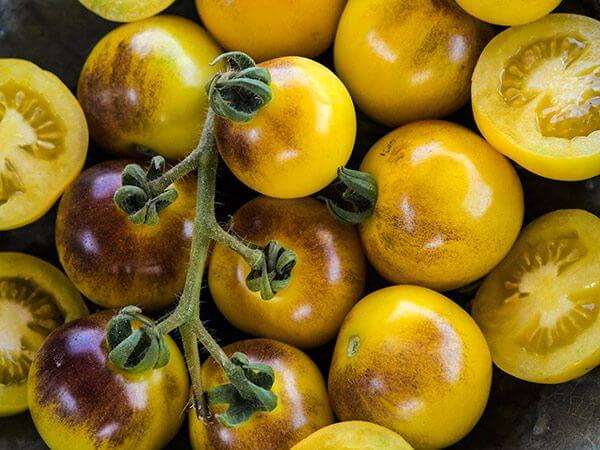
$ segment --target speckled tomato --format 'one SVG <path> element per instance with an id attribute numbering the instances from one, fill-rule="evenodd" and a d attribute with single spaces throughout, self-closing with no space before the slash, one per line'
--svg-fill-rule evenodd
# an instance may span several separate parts
<path id="1" fill-rule="evenodd" d="M 349 421 L 347 422 L 342 422 L 327 426 L 317 431 L 290 449 L 293 450 L 411 450 L 414 448 L 409 444 L 398 434 L 384 427 L 372 423 L 361 421 Z"/>
<path id="2" fill-rule="evenodd" d="M 365 260 L 358 235 L 354 228 L 337 222 L 323 204 L 313 199 L 279 200 L 260 196 L 240 208 L 232 218 L 232 228 L 237 234 L 258 245 L 265 245 L 271 240 L 277 240 L 287 249 L 294 251 L 297 256 L 297 263 L 293 270 L 291 283 L 267 302 L 261 298 L 260 293 L 250 292 L 245 282 L 250 270 L 248 264 L 237 254 L 222 244 L 216 246 L 211 257 L 209 269 L 209 285 L 215 303 L 228 320 L 238 328 L 255 335 L 276 339 L 301 347 L 312 347 L 324 344 L 335 336 L 345 316 L 362 294 L 365 282 Z"/>
<path id="3" fill-rule="evenodd" d="M 485 275 L 508 253 L 520 230 L 524 213 L 522 185 L 509 161 L 497 152 L 480 137 L 465 128 L 448 122 L 436 121 L 425 121 L 404 126 L 388 134 L 372 147 L 363 161 L 361 170 L 372 174 L 377 181 L 379 194 L 373 216 L 359 227 L 367 256 L 380 274 L 391 282 L 416 284 L 439 290 L 449 290 L 463 286 Z"/>
<path id="4" fill-rule="evenodd" d="M 114 193 L 121 185 L 121 174 L 128 161 L 109 161 L 89 168 L 71 185 L 60 202 L 56 223 L 56 242 L 59 258 L 68 275 L 82 293 L 96 304 L 109 308 L 116 308 L 131 304 L 154 310 L 162 308 L 174 302 L 184 285 L 190 249 L 195 207 L 195 178 L 185 178 L 174 185 L 179 195 L 176 201 L 160 213 L 158 226 L 135 225 L 128 219 L 127 215 L 116 206 L 113 200 Z"/>
<path id="5" fill-rule="evenodd" d="M 114 312 L 104 311 L 65 325 L 51 334 L 39 351 L 31 367 L 28 389 L 30 411 L 36 428 L 48 446 L 54 450 L 91 449 L 145 450 L 160 449 L 173 438 L 182 423 L 189 394 L 189 385 L 184 360 L 174 341 L 167 337 L 167 343 L 170 353 L 170 362 L 162 368 L 136 374 L 125 373 L 114 368 L 109 362 L 107 353 L 105 328 Z"/>
<path id="6" fill-rule="evenodd" d="M 82 70 L 78 87 L 78 97 L 87 117 L 92 138 L 97 144 L 119 156 L 139 156 L 145 149 L 149 149 L 171 160 L 182 159 L 197 145 L 208 105 L 204 87 L 218 69 L 208 64 L 222 52 L 210 36 L 198 25 L 186 19 L 169 16 L 160 16 L 119 27 L 108 34 L 98 43 L 89 56 Z"/>
<path id="7" fill-rule="evenodd" d="M 469 98 L 471 76 L 479 55 L 486 43 L 493 35 L 492 28 L 465 13 L 453 0 L 349 0 L 340 22 L 335 41 L 335 63 L 336 71 L 347 86 L 359 108 L 372 118 L 389 126 L 397 126 L 411 121 L 443 117 L 463 106 Z"/>
<path id="8" fill-rule="evenodd" d="M 346 164 L 352 151 L 356 135 L 356 115 L 350 95 L 339 79 L 328 69 L 315 61 L 298 57 L 286 57 L 269 61 L 260 65 L 270 72 L 272 79 L 270 86 L 273 92 L 273 99 L 248 123 L 237 123 L 219 117 L 216 123 L 216 137 L 220 154 L 234 175 L 249 187 L 265 195 L 280 198 L 296 198 L 310 195 L 324 188 L 336 178 L 338 168 Z"/>
<path id="9" fill-rule="evenodd" d="M 332 44 L 339 19 L 347 0 L 196 0 L 198 11 L 204 24 L 210 32 L 221 44 L 225 49 L 233 51 L 243 51 L 259 61 L 285 56 L 295 56 L 315 57 L 322 53 Z"/>
<path id="10" fill-rule="evenodd" d="M 272 390 L 278 397 L 277 407 L 271 412 L 257 413 L 248 421 L 236 428 L 226 428 L 216 420 L 205 423 L 198 419 L 195 411 L 191 409 L 189 414 L 191 443 L 194 450 L 269 450 L 288 449 L 315 431 L 332 423 L 334 419 L 329 402 L 324 381 L 319 370 L 309 357 L 299 350 L 281 342 L 265 339 L 244 340 L 225 347 L 226 353 L 243 352 L 248 356 L 251 363 L 261 363 L 270 365 L 275 373 L 275 381 Z M 208 390 L 227 382 L 224 372 L 211 358 L 202 366 L 202 377 L 204 389 Z M 218 414 L 224 412 L 220 409 L 213 408 L 213 412 Z"/>
<path id="11" fill-rule="evenodd" d="M 156 15 L 164 10 L 172 4 L 175 0 L 146 0 L 142 1 L 136 0 L 80 0 L 80 3 L 96 14 L 105 19 L 118 22 L 130 22 L 144 19 Z"/>
<path id="12" fill-rule="evenodd" d="M 343 420 L 363 420 L 379 424 L 397 432 L 416 448 L 429 449 L 446 447 L 460 440 L 475 426 L 487 403 L 491 383 L 492 367 L 490 352 L 483 335 L 472 318 L 454 302 L 440 294 L 425 288 L 413 286 L 395 286 L 374 292 L 359 302 L 348 315 L 338 336 L 329 376 L 329 394 L 337 417 Z"/>

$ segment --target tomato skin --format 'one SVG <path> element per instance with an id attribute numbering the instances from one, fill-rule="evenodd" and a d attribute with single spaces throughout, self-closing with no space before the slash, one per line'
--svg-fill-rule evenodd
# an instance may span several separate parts
<path id="1" fill-rule="evenodd" d="M 88 148 L 88 127 L 81 107 L 72 93 L 57 76 L 28 61 L 19 59 L 0 58 L 0 181 L 0 231 L 10 230 L 30 224 L 46 214 L 67 187 L 80 172 L 85 162 Z"/>
<path id="2" fill-rule="evenodd" d="M 125 373 L 113 367 L 108 359 L 105 328 L 115 311 L 102 311 L 86 318 L 71 322 L 52 333 L 39 351 L 32 365 L 28 387 L 30 411 L 36 428 L 48 446 L 55 450 L 86 449 L 160 449 L 174 437 L 182 423 L 189 392 L 189 385 L 184 359 L 171 337 L 166 337 L 170 355 L 169 363 L 161 368 L 137 374 Z"/>
<path id="3" fill-rule="evenodd" d="M 457 6 L 453 0 L 350 0 L 341 18 L 335 41 L 335 63 L 336 71 L 347 86 L 358 107 L 373 119 L 388 126 L 393 127 L 417 120 L 443 117 L 462 107 L 469 99 L 471 76 L 481 50 L 493 35 L 491 27 L 469 16 Z"/>
<path id="4" fill-rule="evenodd" d="M 499 368 L 517 378 L 536 383 L 555 384 L 576 379 L 600 365 L 600 319 L 598 313 L 600 309 L 600 218 L 584 210 L 557 210 L 536 219 L 526 227 L 506 258 L 494 269 L 481 286 L 472 305 L 472 313 L 489 343 L 494 362 Z"/>
<path id="5" fill-rule="evenodd" d="M 563 181 L 580 181 L 600 175 L 600 116 L 597 103 L 598 94 L 594 87 L 600 81 L 600 22 L 594 18 L 571 14 L 552 14 L 535 22 L 503 31 L 492 40 L 483 51 L 473 74 L 472 95 L 473 112 L 478 128 L 492 146 L 528 170 L 540 176 Z M 566 57 L 570 63 L 563 63 Z"/>
<path id="6" fill-rule="evenodd" d="M 520 25 L 534 21 L 548 14 L 560 4 L 562 0 L 506 0 L 502 1 L 494 0 L 456 0 L 459 5 L 468 13 L 486 22 L 498 25 L 511 26 Z"/>
<path id="7" fill-rule="evenodd" d="M 473 282 L 488 273 L 508 252 L 518 235 L 522 223 L 524 210 L 522 186 L 511 164 L 478 136 L 459 125 L 441 121 L 423 121 L 404 126 L 386 135 L 368 151 L 360 169 L 373 175 L 378 183 L 378 198 L 373 216 L 360 225 L 361 238 L 368 258 L 382 276 L 391 282 L 416 284 L 439 290 L 450 290 Z"/>
<path id="8" fill-rule="evenodd" d="M 158 226 L 134 225 L 113 201 L 114 192 L 121 186 L 121 174 L 128 161 L 118 160 L 105 162 L 87 169 L 69 188 L 60 202 L 56 223 L 56 242 L 59 258 L 69 277 L 83 294 L 95 303 L 106 308 L 116 308 L 128 305 L 138 305 L 144 309 L 157 310 L 172 304 L 183 288 L 187 269 L 194 217 L 195 201 L 195 179 L 188 177 L 174 184 L 178 194 L 177 200 L 160 213 Z"/>
<path id="9" fill-rule="evenodd" d="M 90 10 L 104 19 L 119 22 L 133 22 L 151 17 L 161 12 L 170 6 L 175 0 L 145 0 L 143 3 L 136 0 L 80 0 L 80 3 Z"/>
<path id="10" fill-rule="evenodd" d="M 455 303 L 437 292 L 415 286 L 393 286 L 372 293 L 359 302 L 348 315 L 338 336 L 329 376 L 329 394 L 337 417 L 341 420 L 364 420 L 384 426 L 400 434 L 415 448 L 429 449 L 446 447 L 460 440 L 475 426 L 487 403 L 491 383 L 492 367 L 489 349 L 481 332 L 471 317 Z M 448 411 L 461 411 L 450 415 Z"/>
<path id="11" fill-rule="evenodd" d="M 316 57 L 322 53 L 332 44 L 339 19 L 347 0 L 329 0 L 325 2 L 317 0 L 196 0 L 196 5 L 203 23 L 224 48 L 231 51 L 243 51 L 260 62 L 279 57 L 292 56 Z"/>
<path id="12" fill-rule="evenodd" d="M 51 264 L 27 254 L 10 252 L 0 252 L 0 369 L 2 373 L 0 385 L 0 417 L 9 416 L 25 411 L 27 407 L 27 384 L 26 377 L 34 354 L 54 327 L 87 315 L 89 312 L 78 291 L 64 274 Z"/>
<path id="13" fill-rule="evenodd" d="M 235 352 L 243 352 L 248 356 L 251 363 L 262 363 L 270 365 L 275 370 L 275 381 L 272 390 L 278 397 L 278 405 L 273 411 L 266 413 L 257 413 L 247 422 L 235 428 L 226 428 L 215 420 L 205 423 L 198 419 L 194 410 L 190 410 L 189 418 L 191 443 L 194 450 L 236 450 L 242 448 L 249 450 L 275 450 L 283 448 L 289 448 L 318 429 L 333 423 L 334 419 L 329 402 L 324 381 L 319 370 L 309 357 L 299 350 L 286 344 L 268 339 L 243 340 L 227 346 L 223 349 L 229 355 Z M 227 382 L 222 369 L 210 358 L 202 367 L 203 388 L 207 390 Z M 213 408 L 213 413 L 222 413 L 222 406 L 217 409 Z"/>
<path id="14" fill-rule="evenodd" d="M 273 98 L 249 123 L 236 123 L 219 117 L 216 122 L 216 137 L 219 151 L 228 167 L 240 181 L 259 193 L 276 198 L 296 198 L 308 196 L 324 188 L 336 178 L 338 168 L 346 164 L 352 151 L 356 135 L 356 115 L 349 93 L 341 82 L 329 69 L 314 61 L 299 57 L 286 57 L 268 61 L 260 65 L 270 72 Z M 303 176 L 298 178 L 299 171 Z"/>
<path id="15" fill-rule="evenodd" d="M 86 114 L 93 140 L 102 147 L 120 157 L 137 157 L 145 155 L 135 147 L 143 146 L 171 160 L 182 159 L 197 145 L 208 105 L 204 87 L 220 67 L 208 64 L 222 52 L 201 27 L 186 19 L 170 16 L 159 16 L 150 19 L 121 26 L 108 34 L 98 43 L 89 56 L 81 73 L 78 88 L 78 97 Z"/>
<path id="16" fill-rule="evenodd" d="M 372 423 L 360 421 L 349 421 L 347 422 L 342 422 L 327 426 L 315 432 L 293 447 L 291 450 L 407 450 L 414 449 L 399 435 L 388 429 Z"/>
<path id="17" fill-rule="evenodd" d="M 337 222 L 322 203 L 310 198 L 287 200 L 259 197 L 249 202 L 237 211 L 231 221 L 233 230 L 245 239 L 260 245 L 265 245 L 271 240 L 277 240 L 287 249 L 296 252 L 297 262 L 293 270 L 291 283 L 271 300 L 262 300 L 259 293 L 251 292 L 246 286 L 245 280 L 250 271 L 248 264 L 238 255 L 220 243 L 215 246 L 210 260 L 208 281 L 212 296 L 218 308 L 234 326 L 254 335 L 276 339 L 302 348 L 323 345 L 335 336 L 345 316 L 362 294 L 365 283 L 366 264 L 358 235 L 354 228 Z"/>

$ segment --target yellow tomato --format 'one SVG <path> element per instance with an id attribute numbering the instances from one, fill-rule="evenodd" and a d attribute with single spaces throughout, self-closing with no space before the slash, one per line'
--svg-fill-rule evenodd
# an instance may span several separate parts
<path id="1" fill-rule="evenodd" d="M 10 230 L 33 222 L 46 213 L 83 167 L 88 150 L 88 129 L 84 115 L 76 99 L 65 85 L 54 75 L 25 60 L 13 59 L 0 59 L 0 230 Z"/>
<path id="2" fill-rule="evenodd" d="M 103 449 L 126 450 L 142 450 L 161 449 L 174 437 L 182 423 L 185 409 L 189 396 L 189 386 L 185 362 L 175 342 L 167 336 L 167 344 L 170 354 L 169 363 L 164 367 L 135 374 L 123 372 L 115 368 L 108 359 L 105 329 L 114 311 L 104 311 L 70 323 L 52 333 L 41 348 L 32 364 L 28 386 L 29 406 L 35 427 L 47 445 L 54 450 L 88 450 Z"/>
<path id="3" fill-rule="evenodd" d="M 88 311 L 79 293 L 65 275 L 53 266 L 37 258 L 25 254 L 8 252 L 0 252 L 0 417 L 19 413 L 27 409 L 27 380 L 31 362 L 38 349 L 51 331 L 65 323 L 88 314 Z"/>
<path id="4" fill-rule="evenodd" d="M 481 327 L 489 343 L 495 364 L 503 370 L 518 378 L 537 383 L 559 383 L 577 378 L 600 364 L 600 252 L 600 218 L 583 210 L 559 210 L 541 217 L 527 227 L 509 254 L 483 283 L 472 306 L 474 318 Z"/>
<path id="5" fill-rule="evenodd" d="M 290 449 L 293 450 L 411 450 L 414 448 L 409 444 L 398 434 L 386 428 L 372 423 L 361 421 L 349 421 L 347 422 L 342 422 L 327 426 L 317 431 Z"/>
<path id="6" fill-rule="evenodd" d="M 347 0 L 196 0 L 197 8 L 204 25 L 226 50 L 243 51 L 259 61 L 285 56 L 296 56 L 315 57 L 322 53 L 332 44 L 339 19 Z"/>
<path id="7" fill-rule="evenodd" d="M 422 449 L 442 448 L 457 442 L 475 426 L 486 405 L 491 384 L 492 364 L 489 349 L 481 332 L 471 317 L 455 303 L 442 295 L 428 289 L 414 286 L 395 286 L 374 292 L 359 302 L 348 315 L 338 336 L 329 376 L 329 393 L 336 415 L 342 420 L 363 420 L 379 424 L 399 433 L 414 447 Z"/>
<path id="8" fill-rule="evenodd" d="M 160 16 L 120 27 L 107 34 L 94 48 L 83 67 L 78 86 L 78 96 L 88 119 L 92 138 L 101 146 L 119 156 L 140 156 L 151 150 L 172 160 L 182 159 L 197 145 L 209 101 L 203 88 L 219 69 L 208 64 L 221 53 L 219 48 L 203 29 L 189 20 L 171 16 Z"/>
<path id="9" fill-rule="evenodd" d="M 259 197 L 243 206 L 232 218 L 232 228 L 236 234 L 258 245 L 265 245 L 271 240 L 277 240 L 287 249 L 296 252 L 297 262 L 292 272 L 291 283 L 269 300 L 263 300 L 259 293 L 250 291 L 246 285 L 246 278 L 250 271 L 248 264 L 237 254 L 222 244 L 217 244 L 211 257 L 209 269 L 209 285 L 213 299 L 224 316 L 236 327 L 252 334 L 279 340 L 301 347 L 312 347 L 324 344 L 334 338 L 344 318 L 356 301 L 360 300 L 365 284 L 365 261 L 358 235 L 354 228 L 337 222 L 323 204 L 313 199 L 280 200 L 264 197 Z"/>
<path id="10" fill-rule="evenodd" d="M 187 177 L 175 183 L 174 187 L 178 193 L 177 199 L 160 213 L 160 218 L 157 226 L 137 225 L 132 223 L 126 214 L 116 206 L 113 198 L 117 189 L 121 187 L 121 175 L 128 161 L 118 160 L 103 162 L 84 171 L 67 190 L 60 202 L 57 215 L 55 233 L 58 256 L 67 274 L 81 292 L 93 302 L 106 308 L 118 308 L 130 305 L 137 305 L 149 310 L 156 310 L 172 305 L 183 290 L 188 264 L 196 202 L 196 185 L 194 177 Z"/>
<path id="11" fill-rule="evenodd" d="M 479 54 L 492 35 L 491 27 L 471 17 L 459 8 L 453 0 L 350 0 L 342 16 L 335 41 L 335 65 L 337 72 L 350 91 L 359 108 L 374 119 L 389 126 L 396 126 L 416 120 L 442 117 L 462 107 L 469 99 L 471 75 Z"/>
<path id="12" fill-rule="evenodd" d="M 520 181 L 510 163 L 477 135 L 458 125 L 440 121 L 425 121 L 403 126 L 384 137 L 367 153 L 360 170 L 373 174 L 377 182 L 379 194 L 373 216 L 359 226 L 367 257 L 383 277 L 392 282 L 416 284 L 440 290 L 448 290 L 463 286 L 485 275 L 507 254 L 518 235 L 523 220 L 523 195 Z"/>
<path id="13" fill-rule="evenodd" d="M 80 3 L 96 14 L 105 19 L 117 22 L 130 22 L 145 19 L 160 13 L 172 4 L 175 0 L 146 0 L 142 1 L 136 0 L 80 0 Z"/>
<path id="14" fill-rule="evenodd" d="M 560 4 L 562 0 L 456 0 L 459 5 L 468 13 L 486 22 L 507 26 L 520 25 L 534 21 L 548 14 Z"/>
<path id="15" fill-rule="evenodd" d="M 600 22 L 592 18 L 566 14 L 555 14 L 533 23 L 504 31 L 486 47 L 474 72 L 472 94 L 474 115 L 480 130 L 491 145 L 527 169 L 544 177 L 569 181 L 586 179 L 600 174 Z"/>
<path id="16" fill-rule="evenodd" d="M 226 353 L 243 352 L 248 356 L 251 363 L 260 363 L 270 365 L 275 373 L 275 382 L 271 390 L 278 396 L 278 403 L 273 411 L 256 413 L 246 422 L 234 428 L 228 428 L 220 424 L 217 420 L 205 421 L 198 419 L 195 409 L 190 410 L 189 418 L 191 443 L 194 450 L 247 450 L 288 449 L 315 431 L 332 423 L 334 419 L 329 402 L 324 381 L 319 370 L 309 357 L 299 350 L 283 343 L 266 339 L 244 340 L 225 347 Z M 202 367 L 202 378 L 204 389 L 208 390 L 227 382 L 224 372 L 213 359 L 209 359 Z M 211 408 L 214 414 L 224 413 L 223 407 Z"/>
<path id="17" fill-rule="evenodd" d="M 356 115 L 350 95 L 342 83 L 329 69 L 314 61 L 299 57 L 287 57 L 269 61 L 260 65 L 270 72 L 273 98 L 249 123 L 237 123 L 219 117 L 216 123 L 216 137 L 220 153 L 228 167 L 238 179 L 251 188 L 265 195 L 280 198 L 294 198 L 308 196 L 324 188 L 336 178 L 338 168 L 346 164 L 352 152 L 356 135 Z"/>

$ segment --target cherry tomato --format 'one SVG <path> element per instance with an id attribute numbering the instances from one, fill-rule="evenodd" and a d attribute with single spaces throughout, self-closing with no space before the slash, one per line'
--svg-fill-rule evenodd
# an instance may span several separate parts
<path id="1" fill-rule="evenodd" d="M 53 266 L 37 258 L 22 253 L 0 252 L 0 417 L 19 413 L 27 409 L 27 379 L 32 359 L 48 334 L 56 328 L 67 322 L 87 315 L 88 311 L 79 293 L 65 275 Z"/>
<path id="2" fill-rule="evenodd" d="M 197 9 L 204 25 L 226 50 L 243 51 L 259 61 L 285 56 L 296 56 L 315 57 L 321 54 L 332 44 L 339 19 L 347 0 L 196 0 Z"/>
<path id="3" fill-rule="evenodd" d="M 182 159 L 197 145 L 208 105 L 204 87 L 218 69 L 208 64 L 222 52 L 202 28 L 187 19 L 170 16 L 160 16 L 139 22 L 124 25 L 112 31 L 99 42 L 88 57 L 81 74 L 78 87 L 78 97 L 88 118 L 92 138 L 101 146 L 119 156 L 139 156 L 150 150 L 172 160 Z"/>
<path id="4" fill-rule="evenodd" d="M 89 449 L 160 449 L 174 437 L 182 423 L 189 394 L 189 385 L 185 363 L 179 349 L 170 337 L 166 337 L 170 355 L 169 363 L 162 368 L 134 374 L 121 371 L 112 366 L 108 358 L 105 329 L 114 311 L 104 311 L 69 323 L 51 334 L 40 349 L 31 367 L 28 389 L 30 411 L 37 430 L 47 445 L 54 450 Z"/>
<path id="5" fill-rule="evenodd" d="M 386 428 L 372 423 L 360 421 L 349 421 L 347 422 L 342 422 L 327 426 L 317 431 L 290 449 L 293 450 L 407 450 L 414 449 L 398 434 Z"/>
<path id="6" fill-rule="evenodd" d="M 85 162 L 88 146 L 88 129 L 84 115 L 77 101 L 66 86 L 54 75 L 25 60 L 0 58 L 0 230 L 9 230 L 32 223 L 48 211 L 65 189 L 80 172 Z"/>
<path id="7" fill-rule="evenodd" d="M 554 14 L 531 24 L 506 30 L 491 41 L 482 54 L 474 73 L 472 95 L 474 115 L 480 130 L 491 145 L 527 169 L 544 177 L 570 181 L 586 179 L 600 174 L 600 22 L 592 18 L 566 14 Z"/>
<path id="8" fill-rule="evenodd" d="M 523 24 L 535 21 L 548 14 L 560 4 L 562 0 L 460 0 L 456 0 L 459 5 L 468 13 L 482 20 L 493 24 L 510 26 Z"/>
<path id="9" fill-rule="evenodd" d="M 536 383 L 560 383 L 579 377 L 600 364 L 600 319 L 598 315 L 600 308 L 600 218 L 583 210 L 559 210 L 541 217 L 526 227 L 513 249 L 497 268 L 488 276 L 478 292 L 472 307 L 474 316 L 489 342 L 495 364 L 513 376 Z"/>
<path id="10" fill-rule="evenodd" d="M 336 178 L 338 168 L 346 164 L 352 151 L 356 134 L 356 117 L 351 98 L 341 81 L 328 69 L 315 61 L 298 57 L 287 57 L 269 61 L 260 65 L 270 72 L 272 79 L 273 98 L 249 123 L 237 123 L 219 117 L 216 123 L 217 142 L 221 156 L 235 176 L 251 188 L 265 195 L 280 198 L 294 198 L 308 196 L 324 188 Z"/>
<path id="11" fill-rule="evenodd" d="M 521 184 L 511 164 L 478 136 L 461 126 L 441 121 L 425 121 L 404 126 L 383 137 L 367 154 L 360 169 L 373 175 L 377 181 L 379 194 L 373 216 L 360 226 L 361 237 L 368 258 L 382 276 L 392 282 L 418 284 L 438 290 L 448 290 L 463 286 L 487 274 L 507 254 L 518 235 L 523 219 L 523 194 Z"/>
<path id="12" fill-rule="evenodd" d="M 195 210 L 195 178 L 186 178 L 174 184 L 179 195 L 176 201 L 160 213 L 159 224 L 153 227 L 133 224 L 124 212 L 117 208 L 113 200 L 114 193 L 121 185 L 121 173 L 128 161 L 110 161 L 89 168 L 70 186 L 60 202 L 56 223 L 56 244 L 60 260 L 66 272 L 81 292 L 93 302 L 104 307 L 113 308 L 134 305 L 153 310 L 159 309 L 172 304 L 183 289 L 187 269 Z"/>
<path id="13" fill-rule="evenodd" d="M 251 363 L 261 363 L 270 365 L 275 373 L 275 381 L 272 390 L 278 397 L 277 407 L 271 412 L 255 413 L 250 420 L 234 428 L 227 428 L 215 420 L 204 422 L 198 419 L 195 411 L 191 409 L 189 415 L 191 444 L 194 450 L 236 450 L 242 448 L 252 450 L 287 449 L 317 430 L 332 423 L 334 419 L 329 402 L 324 381 L 319 370 L 309 357 L 299 350 L 283 343 L 266 339 L 244 340 L 225 347 L 226 353 L 243 352 L 248 356 Z M 208 390 L 227 382 L 224 372 L 211 358 L 202 366 L 202 377 L 204 389 Z M 218 414 L 224 412 L 213 407 L 213 413 Z"/>
<path id="14" fill-rule="evenodd" d="M 458 7 L 453 0 L 350 0 L 341 18 L 335 42 L 335 66 L 337 72 L 348 88 L 359 108 L 372 118 L 389 126 L 396 126 L 416 120 L 443 117 L 463 106 L 468 101 L 472 71 L 480 53 L 492 35 L 491 28 L 468 15 Z"/>
<path id="15" fill-rule="evenodd" d="M 365 284 L 365 261 L 358 235 L 354 228 L 343 225 L 334 219 L 323 204 L 313 199 L 280 200 L 264 197 L 260 197 L 251 201 L 238 210 L 232 219 L 232 227 L 236 234 L 256 244 L 263 246 L 273 239 L 279 241 L 285 248 L 296 252 L 297 262 L 293 270 L 291 283 L 269 300 L 262 300 L 260 294 L 248 290 L 245 280 L 250 271 L 248 264 L 237 254 L 222 244 L 216 246 L 211 257 L 209 269 L 209 286 L 215 303 L 228 320 L 236 327 L 254 335 L 276 339 L 301 347 L 312 347 L 324 344 L 335 336 L 344 318 L 356 301 L 360 300 Z"/>
<path id="16" fill-rule="evenodd" d="M 96 14 L 105 19 L 117 22 L 131 22 L 148 18 L 153 16 L 161 12 L 170 6 L 175 0 L 146 0 L 142 1 L 134 0 L 80 0 L 80 3 Z"/>
<path id="17" fill-rule="evenodd" d="M 413 286 L 394 286 L 374 292 L 359 302 L 348 315 L 338 336 L 329 376 L 329 393 L 336 416 L 342 420 L 363 420 L 376 423 L 399 433 L 413 446 L 420 449 L 442 448 L 457 442 L 475 426 L 486 405 L 491 384 L 492 364 L 489 349 L 481 332 L 471 317 L 451 300 L 429 289 Z"/>

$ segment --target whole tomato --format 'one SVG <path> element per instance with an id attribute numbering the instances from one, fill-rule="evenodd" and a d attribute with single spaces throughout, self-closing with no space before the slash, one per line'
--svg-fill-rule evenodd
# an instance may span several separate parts
<path id="1" fill-rule="evenodd" d="M 337 222 L 322 203 L 310 198 L 287 200 L 259 197 L 249 202 L 237 211 L 230 222 L 235 233 L 256 244 L 263 246 L 273 239 L 296 254 L 297 261 L 292 273 L 292 282 L 269 300 L 263 300 L 260 293 L 251 291 L 246 285 L 246 278 L 251 270 L 248 264 L 237 254 L 222 244 L 217 244 L 212 254 L 209 267 L 209 286 L 215 303 L 228 320 L 238 328 L 255 335 L 276 339 L 301 347 L 312 347 L 326 343 L 335 336 L 345 316 L 362 294 L 365 283 L 365 260 L 358 235 L 354 228 Z"/>
<path id="2" fill-rule="evenodd" d="M 468 15 L 452 0 L 350 0 L 341 18 L 335 41 L 335 66 L 337 72 L 348 88 L 359 108 L 372 118 L 388 126 L 396 126 L 417 120 L 443 117 L 462 107 L 469 99 L 471 76 L 479 55 L 486 43 L 493 36 L 491 27 Z"/>
<path id="3" fill-rule="evenodd" d="M 181 425 L 189 395 L 189 384 L 184 360 L 174 341 L 166 336 L 170 357 L 168 364 L 162 368 L 134 374 L 121 371 L 113 366 L 108 359 L 105 329 L 114 312 L 104 311 L 69 323 L 53 332 L 40 349 L 31 367 L 28 387 L 29 405 L 34 424 L 47 445 L 54 450 L 129 449 L 141 450 L 160 449 L 172 439 Z"/>
<path id="4" fill-rule="evenodd" d="M 562 0 L 505 0 L 501 1 L 495 0 L 456 0 L 459 5 L 468 13 L 484 21 L 495 24 L 509 26 L 520 25 L 537 20 L 548 14 L 560 4 Z"/>
<path id="5" fill-rule="evenodd" d="M 273 411 L 256 413 L 246 422 L 236 427 L 230 428 L 223 425 L 215 418 L 205 421 L 198 418 L 194 410 L 190 410 L 189 418 L 191 443 L 194 450 L 269 450 L 288 449 L 315 431 L 332 423 L 334 419 L 329 402 L 324 381 L 319 370 L 309 357 L 299 350 L 281 342 L 265 339 L 256 339 L 237 342 L 224 348 L 225 352 L 230 355 L 236 352 L 242 352 L 248 356 L 250 363 L 268 364 L 275 371 L 275 380 L 272 390 L 277 396 L 279 402 Z M 210 359 L 202 365 L 202 382 L 206 391 L 228 382 L 223 371 L 214 360 Z M 223 413 L 221 408 L 212 406 L 213 414 Z"/>
<path id="6" fill-rule="evenodd" d="M 332 44 L 339 19 L 347 0 L 196 0 L 197 9 L 204 25 L 226 50 L 243 51 L 259 61 L 285 56 L 296 56 L 315 57 L 322 53 Z"/>
<path id="7" fill-rule="evenodd" d="M 199 26 L 186 19 L 170 16 L 160 16 L 121 26 L 108 34 L 97 44 L 90 54 L 81 72 L 78 87 L 78 97 L 87 117 L 92 138 L 97 144 L 119 156 L 132 157 L 144 155 L 151 151 L 173 160 L 182 159 L 197 145 L 208 105 L 208 100 L 204 90 L 205 84 L 214 76 L 219 68 L 209 64 L 222 52 L 210 36 Z"/>
<path id="8" fill-rule="evenodd" d="M 179 195 L 175 202 L 161 212 L 159 222 L 155 227 L 133 224 L 126 214 L 115 205 L 113 198 L 115 192 L 121 185 L 121 174 L 128 161 L 118 160 L 105 162 L 87 169 L 69 188 L 60 202 L 56 222 L 56 242 L 59 258 L 67 274 L 82 293 L 96 304 L 109 308 L 137 305 L 147 309 L 156 310 L 168 306 L 176 300 L 184 285 L 190 250 L 196 198 L 195 179 L 191 177 L 176 182 L 174 186 Z"/>
<path id="9" fill-rule="evenodd" d="M 237 178 L 251 188 L 265 195 L 278 198 L 296 198 L 310 195 L 324 188 L 336 178 L 338 168 L 346 164 L 353 149 L 356 133 L 356 115 L 350 95 L 340 80 L 326 67 L 309 59 L 298 57 L 286 57 L 268 61 L 259 65 L 270 71 L 273 99 L 248 122 L 241 123 L 218 117 L 216 124 L 216 138 L 220 154 L 227 165 Z"/>
<path id="10" fill-rule="evenodd" d="M 472 318 L 454 302 L 435 291 L 415 286 L 394 286 L 377 291 L 367 296 L 356 305 L 347 317 L 338 336 L 329 375 L 329 394 L 337 417 L 342 420 L 362 420 L 376 423 L 397 432 L 417 449 L 432 449 L 446 447 L 462 439 L 477 423 L 487 403 L 492 378 L 492 363 L 489 349 L 483 335 Z"/>
<path id="11" fill-rule="evenodd" d="M 441 121 L 423 121 L 404 126 L 386 135 L 369 150 L 362 163 L 361 170 L 374 176 L 378 186 L 378 197 L 373 215 L 360 225 L 360 233 L 368 259 L 383 277 L 391 282 L 416 284 L 439 290 L 448 290 L 464 286 L 487 274 L 507 254 L 517 237 L 522 223 L 524 211 L 522 186 L 510 162 L 474 133 L 458 125 Z"/>

